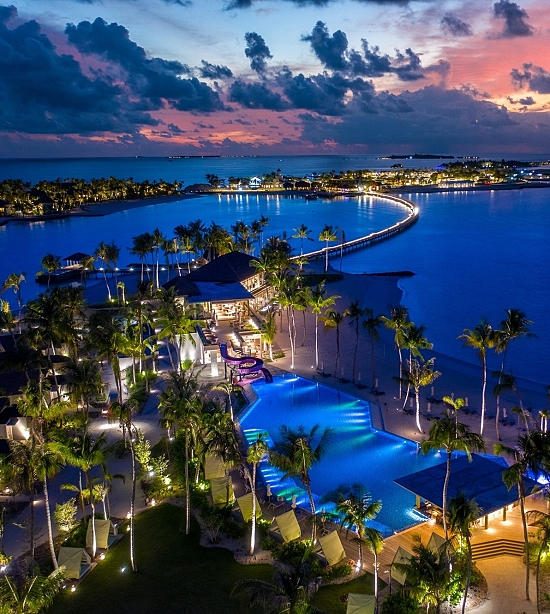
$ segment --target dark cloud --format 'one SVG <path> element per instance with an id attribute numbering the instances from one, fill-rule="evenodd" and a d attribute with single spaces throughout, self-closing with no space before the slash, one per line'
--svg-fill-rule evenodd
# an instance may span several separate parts
<path id="1" fill-rule="evenodd" d="M 333 75 L 323 74 L 305 77 L 303 74 L 293 75 L 290 70 L 284 69 L 278 76 L 278 81 L 284 92 L 294 108 L 310 110 L 321 114 L 338 116 L 346 112 L 346 97 L 350 94 L 357 95 L 370 93 L 374 92 L 374 87 L 371 83 L 359 78 L 351 79 L 338 73 Z"/>
<path id="2" fill-rule="evenodd" d="M 290 2 L 299 7 L 305 7 L 309 6 L 318 7 L 322 7 L 337 3 L 341 0 L 283 0 L 286 2 Z M 426 1 L 424 0 L 355 0 L 358 2 L 364 4 L 395 5 L 393 6 L 405 6 L 414 1 Z M 230 0 L 226 5 L 226 10 L 237 9 L 245 9 L 250 8 L 257 4 L 260 0 Z"/>
<path id="3" fill-rule="evenodd" d="M 404 92 L 393 97 L 383 93 L 376 96 L 373 102 L 378 105 L 379 113 L 365 113 L 359 106 L 350 108 L 339 122 L 331 122 L 311 114 L 300 115 L 303 125 L 302 140 L 320 146 L 326 143 L 336 143 L 341 147 L 368 147 L 372 152 L 397 146 L 410 146 L 411 150 L 455 152 L 462 147 L 479 151 L 504 150 L 512 143 L 529 143 L 529 147 L 542 147 L 549 135 L 548 114 L 544 117 L 534 114 L 529 119 L 523 114 L 509 112 L 503 107 L 490 102 L 477 100 L 464 91 L 454 89 L 448 90 L 435 86 L 427 86 L 414 92 Z M 390 105 L 395 107 L 390 112 Z"/>
<path id="4" fill-rule="evenodd" d="M 209 112 L 225 108 L 216 91 L 194 77 L 182 78 L 190 73 L 189 67 L 177 61 L 170 61 L 159 58 L 148 59 L 144 49 L 131 40 L 127 29 L 115 23 L 108 24 L 102 18 L 98 18 L 92 23 L 84 21 L 77 25 L 67 24 L 66 33 L 70 42 L 75 45 L 82 54 L 90 54 L 98 56 L 109 62 L 112 66 L 122 68 L 125 74 L 125 82 L 131 89 L 133 94 L 139 97 L 143 106 L 149 110 L 161 109 L 166 105 L 182 111 L 196 111 Z"/>
<path id="5" fill-rule="evenodd" d="M 245 34 L 245 39 L 247 46 L 245 49 L 245 54 L 250 60 L 250 65 L 253 70 L 260 74 L 266 73 L 267 65 L 267 59 L 271 59 L 273 57 L 262 36 L 254 32 L 249 32 Z"/>
<path id="6" fill-rule="evenodd" d="M 289 106 L 283 99 L 279 93 L 273 91 L 264 83 L 247 83 L 238 78 L 229 88 L 229 97 L 230 101 L 238 103 L 247 108 L 256 109 L 265 109 L 281 111 L 285 109 Z"/>
<path id="7" fill-rule="evenodd" d="M 227 66 L 219 65 L 212 64 L 204 60 L 201 60 L 201 67 L 199 67 L 199 73 L 201 78 L 216 79 L 222 79 L 229 78 L 233 77 L 233 73 Z"/>
<path id="8" fill-rule="evenodd" d="M 312 50 L 324 67 L 332 71 L 345 73 L 351 76 L 367 77 L 374 78 L 393 73 L 402 81 L 411 81 L 424 78 L 424 70 L 421 65 L 420 57 L 409 48 L 403 54 L 397 50 L 395 59 L 380 53 L 379 47 L 370 47 L 367 40 L 362 39 L 362 50 L 348 49 L 348 41 L 345 32 L 338 30 L 331 35 L 325 23 L 319 20 L 310 34 L 301 38 L 304 41 L 309 42 Z"/>
<path id="9" fill-rule="evenodd" d="M 504 28 L 500 36 L 510 38 L 516 37 L 531 36 L 533 33 L 533 28 L 526 22 L 528 15 L 524 9 L 520 8 L 518 4 L 509 0 L 500 0 L 494 4 L 494 14 L 496 18 L 504 19 Z"/>
<path id="10" fill-rule="evenodd" d="M 5 131 L 17 131 L 29 133 L 84 133 L 108 131 L 128 131 L 139 125 L 155 125 L 159 123 L 139 106 L 129 101 L 118 84 L 98 73 L 91 78 L 84 74 L 80 65 L 72 56 L 58 53 L 54 45 L 36 21 L 28 21 L 10 29 L 6 25 L 7 21 L 17 16 L 17 11 L 12 7 L 1 7 L 0 15 L 0 130 Z"/>
<path id="11" fill-rule="evenodd" d="M 402 81 L 414 81 L 424 78 L 423 70 L 421 65 L 421 61 L 419 55 L 415 53 L 409 48 L 407 48 L 404 54 L 398 51 L 396 59 L 393 63 L 392 69 Z"/>
<path id="12" fill-rule="evenodd" d="M 172 123 L 169 123 L 167 127 L 173 134 L 184 134 L 186 131 L 179 128 L 180 127 Z"/>
<path id="13" fill-rule="evenodd" d="M 541 67 L 526 62 L 523 66 L 523 72 L 517 69 L 513 69 L 511 72 L 512 83 L 519 88 L 526 88 L 529 90 L 542 94 L 546 94 L 550 93 L 550 73 Z"/>
<path id="14" fill-rule="evenodd" d="M 243 119 L 238 118 L 233 121 L 243 126 L 250 126 L 255 125 L 254 122 L 247 121 Z"/>
<path id="15" fill-rule="evenodd" d="M 314 53 L 324 66 L 329 69 L 342 71 L 348 69 L 348 62 L 345 56 L 348 46 L 348 42 L 346 34 L 340 30 L 335 31 L 331 36 L 325 23 L 318 21 L 310 35 L 303 36 L 301 40 L 309 42 Z"/>
<path id="16" fill-rule="evenodd" d="M 447 13 L 441 20 L 440 24 L 442 29 L 453 36 L 471 36 L 473 33 L 470 25 L 451 13 Z"/>
<path id="17" fill-rule="evenodd" d="M 519 99 L 519 103 L 526 106 L 530 106 L 536 104 L 536 102 L 531 96 L 527 96 L 529 97 Z"/>

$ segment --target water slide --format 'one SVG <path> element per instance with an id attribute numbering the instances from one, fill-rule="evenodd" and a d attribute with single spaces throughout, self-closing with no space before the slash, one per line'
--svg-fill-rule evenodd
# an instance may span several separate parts
<path id="1" fill-rule="evenodd" d="M 219 344 L 220 352 L 221 356 L 227 364 L 235 366 L 238 370 L 239 375 L 248 375 L 261 372 L 268 383 L 273 383 L 273 378 L 269 370 L 263 366 L 263 360 L 250 356 L 237 357 L 229 355 L 227 351 L 227 344 Z"/>

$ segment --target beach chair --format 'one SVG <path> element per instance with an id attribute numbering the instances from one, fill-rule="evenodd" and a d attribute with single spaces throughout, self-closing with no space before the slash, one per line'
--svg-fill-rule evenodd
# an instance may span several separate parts
<path id="1" fill-rule="evenodd" d="M 96 548 L 101 549 L 107 549 L 113 545 L 119 538 L 117 529 L 109 519 L 106 520 L 102 519 L 95 519 Z M 86 548 L 91 549 L 93 546 L 93 540 L 92 523 L 90 520 L 88 523 L 86 538 Z"/>
<path id="2" fill-rule="evenodd" d="M 346 614 L 374 614 L 375 610 L 375 597 L 372 595 L 349 593 L 347 605 Z"/>
<path id="3" fill-rule="evenodd" d="M 432 532 L 431 536 L 427 544 L 427 548 L 435 555 L 439 555 L 442 547 L 446 542 L 445 538 L 441 536 L 434 532 Z"/>
<path id="4" fill-rule="evenodd" d="M 252 494 L 251 492 L 236 498 L 236 504 L 237 504 L 243 519 L 246 522 L 252 519 L 252 515 L 253 501 Z M 256 499 L 256 519 L 260 518 L 262 515 L 262 511 L 261 507 L 257 498 Z"/>
<path id="5" fill-rule="evenodd" d="M 61 547 L 57 559 L 59 567 L 63 567 L 66 578 L 73 580 L 79 580 L 88 572 L 91 567 L 91 558 L 84 548 L 79 548 Z"/>
<path id="6" fill-rule="evenodd" d="M 394 563 L 403 564 L 408 564 L 411 559 L 413 555 L 400 546 L 399 546 L 393 559 L 390 569 L 390 578 L 396 581 L 403 586 L 406 581 L 406 574 L 395 567 Z"/>
<path id="7" fill-rule="evenodd" d="M 334 530 L 326 535 L 320 537 L 318 549 L 315 553 L 324 562 L 329 566 L 334 566 L 346 558 L 346 553 L 343 546 L 338 532 Z"/>
<path id="8" fill-rule="evenodd" d="M 290 511 L 273 518 L 272 523 L 276 527 L 271 529 L 271 532 L 280 537 L 284 543 L 286 543 L 301 538 L 301 528 L 293 510 Z"/>
<path id="9" fill-rule="evenodd" d="M 235 497 L 232 485 L 232 481 L 230 476 L 225 476 L 221 477 L 213 478 L 210 480 L 212 501 L 214 505 L 223 506 L 231 504 L 235 501 Z"/>

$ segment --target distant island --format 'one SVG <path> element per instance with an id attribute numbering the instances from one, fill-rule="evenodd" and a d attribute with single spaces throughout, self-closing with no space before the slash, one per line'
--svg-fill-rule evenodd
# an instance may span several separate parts
<path id="1" fill-rule="evenodd" d="M 405 155 L 399 154 L 394 154 L 387 156 L 382 157 L 377 159 L 388 159 L 392 160 L 407 159 L 431 160 L 434 159 L 455 159 L 455 156 L 451 155 L 424 154 L 415 154 L 410 155 L 410 154 Z"/>

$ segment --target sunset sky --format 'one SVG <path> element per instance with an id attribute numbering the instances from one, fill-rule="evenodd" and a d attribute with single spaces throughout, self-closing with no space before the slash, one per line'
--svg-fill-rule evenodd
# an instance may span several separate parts
<path id="1" fill-rule="evenodd" d="M 0 157 L 32 157 L 220 154 L 387 153 L 529 154 L 550 152 L 550 14 L 548 0 L 329 0 L 21 0 L 13 6 L 0 6 Z"/>

